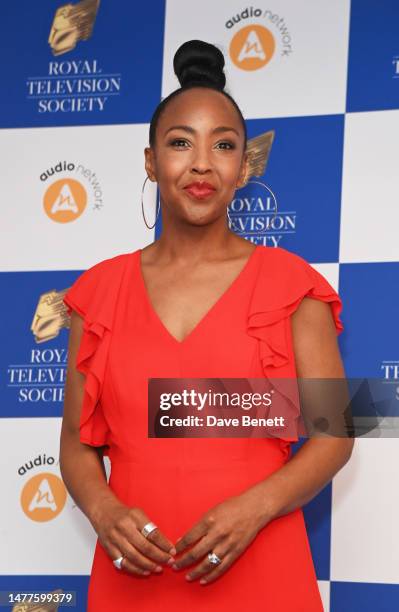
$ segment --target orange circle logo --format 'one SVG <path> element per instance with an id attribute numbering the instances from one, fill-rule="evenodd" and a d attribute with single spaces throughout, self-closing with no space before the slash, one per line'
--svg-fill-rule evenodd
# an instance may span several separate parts
<path id="1" fill-rule="evenodd" d="M 72 179 L 60 179 L 49 186 L 44 196 L 44 209 L 49 218 L 60 223 L 67 223 L 74 220 L 80 216 L 86 208 L 87 202 L 87 194 L 85 189 L 79 181 Z"/>
<path id="2" fill-rule="evenodd" d="M 57 516 L 63 509 L 66 502 L 67 495 L 64 483 L 58 476 L 52 473 L 42 473 L 34 476 L 26 482 L 22 490 L 21 497 L 21 505 L 24 512 L 30 519 L 39 522 L 43 522 L 51 520 Z"/>
<path id="3" fill-rule="evenodd" d="M 248 71 L 258 70 L 267 64 L 273 57 L 275 50 L 275 40 L 271 32 L 263 26 L 253 24 L 245 27 L 238 31 L 232 39 L 230 45 L 230 56 L 234 64 L 239 68 Z"/>

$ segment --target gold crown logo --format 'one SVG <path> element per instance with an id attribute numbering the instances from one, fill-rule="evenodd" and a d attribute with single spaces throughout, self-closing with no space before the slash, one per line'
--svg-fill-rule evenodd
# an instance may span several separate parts
<path id="1" fill-rule="evenodd" d="M 50 32 L 48 42 L 52 50 L 53 55 L 57 56 L 68 52 L 75 48 L 79 40 L 86 40 L 91 36 L 96 16 L 99 8 L 100 0 L 83 0 L 76 4 L 67 4 L 60 7 L 56 10 Z"/>

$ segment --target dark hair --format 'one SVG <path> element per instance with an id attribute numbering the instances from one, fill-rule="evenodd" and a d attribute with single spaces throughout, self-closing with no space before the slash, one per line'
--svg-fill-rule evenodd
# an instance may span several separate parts
<path id="1" fill-rule="evenodd" d="M 225 64 L 223 53 L 215 46 L 200 40 L 191 40 L 182 44 L 176 52 L 174 58 L 173 63 L 174 71 L 180 83 L 181 87 L 170 94 L 159 103 L 152 117 L 149 130 L 149 143 L 152 148 L 155 144 L 155 135 L 158 122 L 160 117 L 170 100 L 188 89 L 195 87 L 203 87 L 213 89 L 219 91 L 229 99 L 235 108 L 238 114 L 244 130 L 244 148 L 247 144 L 247 132 L 245 120 L 239 107 L 231 95 L 224 91 L 226 80 L 223 69 Z"/>

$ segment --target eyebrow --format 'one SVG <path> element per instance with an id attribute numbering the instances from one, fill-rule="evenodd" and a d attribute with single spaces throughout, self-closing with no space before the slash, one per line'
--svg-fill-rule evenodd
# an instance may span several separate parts
<path id="1" fill-rule="evenodd" d="M 192 134 L 196 134 L 197 132 L 195 129 L 190 126 L 186 125 L 176 125 L 167 129 L 164 135 L 165 136 L 171 131 L 175 129 L 179 129 L 183 130 Z M 238 132 L 235 128 L 226 126 L 218 126 L 212 130 L 212 134 L 224 132 L 228 131 L 232 131 L 234 132 L 239 136 Z"/>

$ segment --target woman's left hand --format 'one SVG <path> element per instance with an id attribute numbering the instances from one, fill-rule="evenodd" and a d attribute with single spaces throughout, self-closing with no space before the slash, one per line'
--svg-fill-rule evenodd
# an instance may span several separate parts
<path id="1" fill-rule="evenodd" d="M 267 516 L 266 508 L 261 509 L 261 501 L 258 494 L 249 490 L 240 495 L 232 497 L 208 510 L 194 526 L 174 544 L 178 555 L 189 546 L 193 545 L 191 549 L 178 559 L 172 567 L 177 570 L 201 561 L 186 576 L 187 580 L 194 580 L 201 577 L 200 584 L 210 583 L 223 574 L 255 538 L 258 533 L 272 518 Z M 207 556 L 212 550 L 221 559 L 221 563 L 217 565 L 211 564 Z"/>

